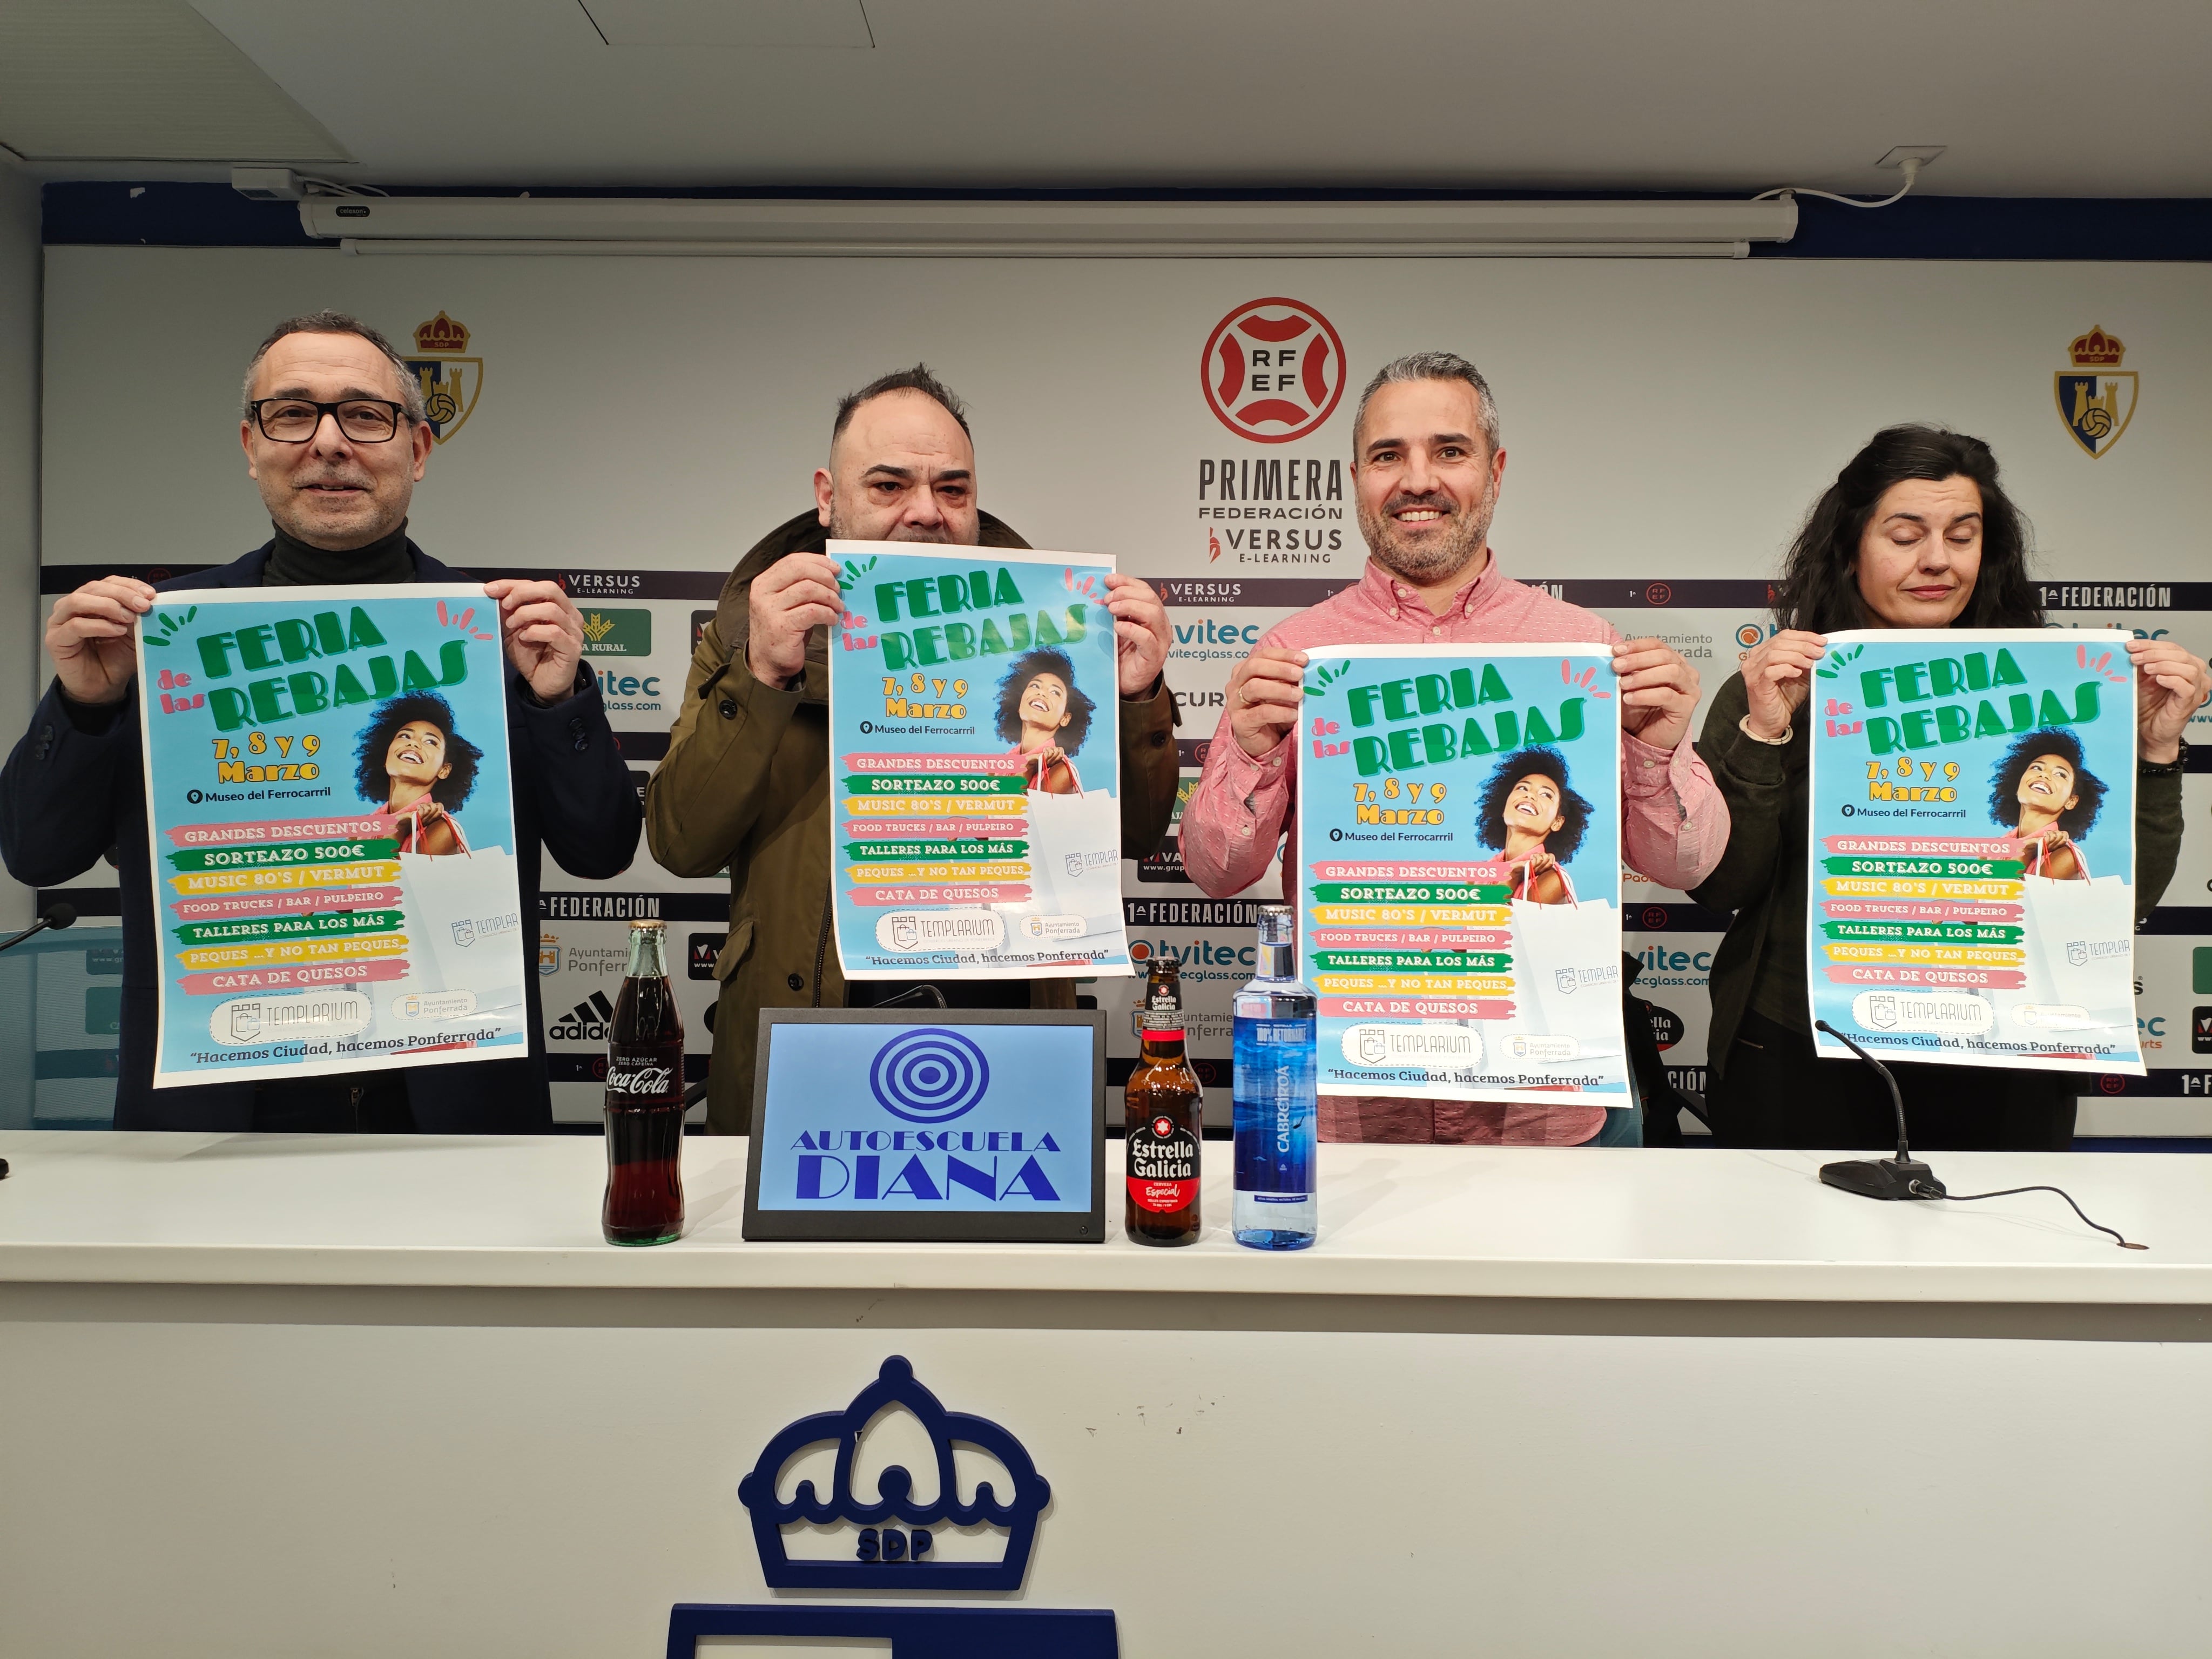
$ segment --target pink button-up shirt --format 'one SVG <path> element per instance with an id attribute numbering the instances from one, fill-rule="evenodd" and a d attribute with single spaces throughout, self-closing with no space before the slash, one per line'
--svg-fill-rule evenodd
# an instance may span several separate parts
<path id="1" fill-rule="evenodd" d="M 1261 645 L 1294 651 L 1337 645 L 1618 641 L 1622 636 L 1601 617 L 1503 575 L 1493 550 L 1481 574 L 1455 594 L 1448 615 L 1436 617 L 1419 592 L 1370 560 L 1359 583 L 1268 630 Z M 1240 892 L 1264 874 L 1285 833 L 1293 830 L 1297 749 L 1294 733 L 1255 760 L 1235 741 L 1225 710 L 1181 823 L 1181 857 L 1193 881 L 1212 896 Z M 1629 866 L 1661 885 L 1684 890 L 1697 885 L 1717 865 L 1729 834 L 1728 811 L 1710 773 L 1686 738 L 1671 753 L 1623 735 L 1623 852 Z M 1319 1123 L 1322 1139 L 1343 1140 L 1573 1145 L 1592 1139 L 1604 1124 L 1604 1109 L 1323 1095 Z M 1294 902 L 1297 874 L 1285 866 Z"/>

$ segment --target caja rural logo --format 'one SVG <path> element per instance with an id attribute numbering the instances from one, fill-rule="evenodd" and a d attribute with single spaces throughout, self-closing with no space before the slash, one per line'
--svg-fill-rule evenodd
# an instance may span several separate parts
<path id="1" fill-rule="evenodd" d="M 1316 308 L 1295 299 L 1269 296 L 1241 304 L 1224 315 L 1208 335 L 1201 355 L 1200 379 L 1208 407 L 1231 432 L 1258 443 L 1285 443 L 1311 434 L 1334 412 L 1345 389 L 1346 369 L 1342 343 L 1332 324 Z"/>

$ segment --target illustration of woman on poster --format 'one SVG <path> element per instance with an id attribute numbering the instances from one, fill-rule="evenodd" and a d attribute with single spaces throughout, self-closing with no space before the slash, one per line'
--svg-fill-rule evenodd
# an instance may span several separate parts
<path id="1" fill-rule="evenodd" d="M 2085 768 L 2082 747 L 2073 733 L 2048 728 L 2028 732 L 2012 744 L 2001 759 L 1995 772 L 1990 802 L 1991 817 L 2011 830 L 2007 838 L 2019 844 L 2026 874 L 2058 880 L 2087 880 L 2091 876 L 2077 838 L 2086 835 L 2097 817 L 2106 787 Z"/>
<path id="2" fill-rule="evenodd" d="M 379 803 L 376 816 L 392 818 L 398 851 L 436 857 L 470 851 L 455 812 L 472 792 L 482 750 L 456 732 L 450 704 L 435 693 L 416 691 L 384 703 L 362 738 L 356 756 L 356 789 L 362 799 Z"/>
<path id="3" fill-rule="evenodd" d="M 1591 811 L 1589 803 L 1570 787 L 1565 760 L 1554 750 L 1535 746 L 1510 754 L 1499 762 L 1487 781 L 1478 814 L 1479 834 L 1484 845 L 1500 850 L 1512 873 L 1512 899 L 1547 905 L 1571 902 L 1575 896 L 1564 866 L 1582 843 Z"/>
<path id="4" fill-rule="evenodd" d="M 1077 685 L 1074 666 L 1064 651 L 1040 647 L 1020 657 L 1000 683 L 996 727 L 999 737 L 1015 744 L 1012 756 L 1022 761 L 1030 788 L 1048 794 L 1081 794 L 1081 785 L 1071 757 L 1083 746 L 1096 705 Z"/>

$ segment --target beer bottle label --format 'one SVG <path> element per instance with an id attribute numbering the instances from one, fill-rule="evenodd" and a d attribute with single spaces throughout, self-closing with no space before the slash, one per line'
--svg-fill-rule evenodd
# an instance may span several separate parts
<path id="1" fill-rule="evenodd" d="M 617 1047 L 611 1053 L 604 1080 L 608 1104 L 636 1106 L 673 1103 L 680 1100 L 684 1089 L 681 1054 L 664 1048 L 625 1049 Z"/>
<path id="2" fill-rule="evenodd" d="M 1199 1193 L 1200 1150 L 1196 1134 L 1161 1114 L 1130 1127 L 1127 1139 L 1126 1174 L 1130 1198 L 1140 1210 L 1165 1214 L 1185 1208 L 1195 1201 Z"/>

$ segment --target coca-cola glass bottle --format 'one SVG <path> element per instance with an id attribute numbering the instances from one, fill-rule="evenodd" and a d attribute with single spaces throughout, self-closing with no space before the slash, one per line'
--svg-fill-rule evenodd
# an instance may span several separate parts
<path id="1" fill-rule="evenodd" d="M 684 1042 L 681 1021 L 667 975 L 665 927 L 658 920 L 632 922 L 627 968 L 611 1026 L 605 1097 L 608 1177 L 603 1208 L 603 1232 L 609 1243 L 647 1246 L 673 1240 L 681 1235 L 684 1211 L 680 1166 L 684 1113 Z"/>

